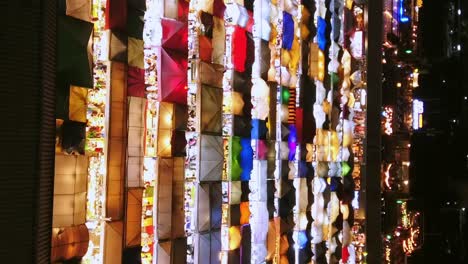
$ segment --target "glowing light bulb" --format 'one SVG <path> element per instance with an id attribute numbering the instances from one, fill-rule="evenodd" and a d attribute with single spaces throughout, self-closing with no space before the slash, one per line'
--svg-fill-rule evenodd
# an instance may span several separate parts
<path id="1" fill-rule="evenodd" d="M 172 118 L 170 114 L 167 114 L 165 117 L 165 121 L 168 125 L 169 124 L 172 122 Z"/>

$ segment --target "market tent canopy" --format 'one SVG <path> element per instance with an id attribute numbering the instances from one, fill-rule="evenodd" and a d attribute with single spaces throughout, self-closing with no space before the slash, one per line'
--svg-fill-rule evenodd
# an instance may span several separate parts
<path id="1" fill-rule="evenodd" d="M 205 36 L 211 39 L 212 37 L 214 23 L 213 18 L 214 17 L 210 14 L 205 12 L 201 12 L 200 17 L 201 23 L 203 24 L 203 28 L 202 35 L 200 36 Z"/>
<path id="2" fill-rule="evenodd" d="M 127 94 L 128 96 L 144 98 L 145 96 L 145 73 L 144 69 L 142 69 L 135 67 L 130 67 L 132 66 L 128 67 L 127 76 Z"/>
<path id="3" fill-rule="evenodd" d="M 173 254 L 173 256 L 172 263 L 177 264 L 182 263 L 186 263 L 186 256 L 187 240 L 184 236 L 183 238 L 179 238 L 172 240 L 172 248 L 173 252 L 177 252 L 177 254 Z"/>
<path id="4" fill-rule="evenodd" d="M 224 13 L 226 9 L 226 7 L 223 0 L 214 0 L 213 3 L 213 15 L 219 18 L 223 18 L 224 17 Z"/>
<path id="5" fill-rule="evenodd" d="M 205 135 L 201 135 L 200 140 L 200 145 L 201 149 L 200 154 L 200 181 L 217 181 L 221 180 L 224 153 L 223 152 L 223 142 L 222 137 Z"/>
<path id="6" fill-rule="evenodd" d="M 110 1 L 106 1 L 106 12 L 105 16 L 106 22 L 106 29 L 117 30 L 124 32 L 126 31 L 127 15 L 127 1 L 125 0 L 114 0 Z"/>
<path id="7" fill-rule="evenodd" d="M 128 8 L 131 9 L 137 10 L 139 11 L 143 11 L 143 12 L 147 10 L 146 4 L 146 0 L 126 0 L 128 3 Z M 111 0 L 114 1 L 116 0 Z"/>
<path id="8" fill-rule="evenodd" d="M 212 49 L 213 51 L 211 39 L 205 36 L 199 36 L 199 56 L 201 60 L 206 62 L 209 63 L 211 62 L 212 56 Z"/>
<path id="9" fill-rule="evenodd" d="M 224 71 L 224 67 L 223 65 L 215 64 L 208 63 L 201 61 L 199 65 L 200 65 L 200 71 L 199 78 L 201 79 L 201 83 L 204 84 L 214 87 L 221 88 L 223 87 L 222 83 Z"/>
<path id="10" fill-rule="evenodd" d="M 187 58 L 185 55 L 170 51 L 163 48 L 158 49 L 159 54 L 158 58 L 160 58 L 158 61 L 158 77 L 160 87 L 159 100 L 165 102 L 171 102 L 183 104 L 185 105 L 187 101 L 187 91 L 186 87 L 187 79 Z"/>
<path id="11" fill-rule="evenodd" d="M 184 0 L 165 0 L 163 1 L 164 9 L 164 15 L 162 15 L 166 18 L 169 18 L 181 21 L 185 21 L 187 20 L 189 4 L 188 1 Z"/>
<path id="12" fill-rule="evenodd" d="M 216 182 L 211 184 L 210 197 L 210 203 L 211 225 L 211 229 L 216 229 L 221 228 L 222 216 L 222 189 L 221 184 L 220 182 Z"/>
<path id="13" fill-rule="evenodd" d="M 85 21 L 91 22 L 92 21 L 91 12 L 91 0 L 66 0 L 66 15 Z"/>
<path id="14" fill-rule="evenodd" d="M 144 45 L 143 40 L 138 39 L 130 37 L 128 39 L 128 65 L 134 67 L 141 68 L 139 69 L 144 69 Z"/>
<path id="15" fill-rule="evenodd" d="M 162 40 L 161 45 L 166 49 L 177 50 L 187 54 L 188 50 L 187 46 L 188 44 L 188 27 L 187 23 L 182 22 L 173 20 L 165 19 L 161 19 L 162 33 Z"/>
<path id="16" fill-rule="evenodd" d="M 87 100 L 88 90 L 89 89 L 80 87 L 74 86 L 70 86 L 69 109 L 69 111 L 68 116 L 69 120 L 79 122 L 86 123 L 87 121 Z"/>
<path id="17" fill-rule="evenodd" d="M 109 31 L 110 36 L 109 55 L 109 60 L 117 62 L 121 62 L 126 63 L 127 61 L 127 53 L 128 39 L 125 33 L 121 33 L 120 31 Z"/>
<path id="18" fill-rule="evenodd" d="M 52 228 L 52 234 L 51 245 L 52 249 L 51 256 L 51 263 L 55 263 L 59 261 L 75 259 L 79 259 L 83 257 L 86 253 L 88 249 L 89 241 L 89 234 L 87 226 L 84 224 L 74 226 L 65 228 Z"/>
<path id="19" fill-rule="evenodd" d="M 222 125 L 222 111 L 223 93 L 222 89 L 210 87 L 211 86 L 202 85 L 201 90 L 201 118 L 200 122 L 201 124 L 201 131 L 204 132 L 221 133 Z"/>
<path id="20" fill-rule="evenodd" d="M 185 197 L 185 187 L 184 183 L 185 175 L 184 167 L 185 161 L 185 157 L 177 157 L 173 159 L 173 177 L 172 181 L 173 186 L 172 195 L 172 238 L 179 238 L 185 236 L 185 213 L 184 209 Z M 174 249 L 177 244 L 173 244 Z M 175 252 L 180 252 L 179 250 Z"/>
<path id="21" fill-rule="evenodd" d="M 198 263 L 219 263 L 219 254 L 221 250 L 221 242 L 220 231 L 216 232 L 213 232 L 205 234 L 197 234 L 195 241 L 195 247 L 197 247 L 199 252 L 198 257 Z"/>
<path id="22" fill-rule="evenodd" d="M 127 191 L 127 209 L 125 227 L 126 239 L 125 243 L 126 247 L 140 246 L 141 240 L 141 226 L 142 202 L 143 188 L 132 188 Z"/>
<path id="23" fill-rule="evenodd" d="M 213 49 L 212 52 L 212 62 L 220 65 L 224 65 L 225 40 L 225 27 L 223 18 L 213 17 L 213 23 L 212 44 Z"/>
<path id="24" fill-rule="evenodd" d="M 62 130 L 62 148 L 66 153 L 70 154 L 74 153 L 84 155 L 85 153 L 85 149 L 86 127 L 86 123 L 77 122 L 71 121 L 63 121 Z"/>
<path id="25" fill-rule="evenodd" d="M 79 225 L 86 222 L 86 194 L 88 163 L 87 157 L 82 155 L 56 155 L 55 169 L 54 188 L 53 219 L 53 227 L 65 227 Z"/>
<path id="26" fill-rule="evenodd" d="M 91 66 L 90 39 L 94 24 L 66 16 L 59 16 L 57 23 L 57 33 L 58 37 L 57 42 L 57 74 L 58 78 L 66 80 L 69 83 L 77 86 L 89 88 L 93 87 L 93 80 Z"/>
<path id="27" fill-rule="evenodd" d="M 210 184 L 204 183 L 205 184 L 200 184 L 198 190 L 198 201 L 200 201 L 198 205 L 198 208 L 196 213 L 198 217 L 197 222 L 198 223 L 197 230 L 198 232 L 202 232 L 209 231 L 210 229 L 210 217 L 211 219 L 210 208 L 211 204 L 210 203 Z"/>
<path id="28" fill-rule="evenodd" d="M 158 170 L 156 182 L 157 190 L 156 194 L 157 208 L 158 208 L 157 213 L 156 220 L 157 230 L 156 239 L 160 240 L 167 239 L 171 238 L 172 216 L 172 190 L 173 168 L 173 159 L 163 159 L 159 158 L 157 162 L 158 162 Z"/>
<path id="29" fill-rule="evenodd" d="M 157 243 L 156 256 L 156 263 L 171 263 L 171 255 L 172 245 L 172 241 L 164 241 L 166 242 L 161 242 Z"/>
<path id="30" fill-rule="evenodd" d="M 56 110 L 55 114 L 57 119 L 73 121 L 83 123 L 87 123 L 87 102 L 88 88 L 85 88 L 68 84 L 62 80 L 57 81 L 56 102 Z"/>
<path id="31" fill-rule="evenodd" d="M 144 187 L 143 178 L 144 147 L 145 127 L 145 121 L 146 102 L 147 104 L 146 98 L 142 98 L 130 96 L 127 98 L 128 110 L 128 136 L 127 151 L 128 155 L 127 160 L 127 187 Z"/>
<path id="32" fill-rule="evenodd" d="M 143 10 L 141 5 L 139 8 L 131 7 L 130 3 L 136 1 L 129 1 L 128 11 L 127 16 L 127 33 L 129 37 L 131 37 L 142 40 L 143 38 L 144 20 L 144 16 L 146 7 L 145 6 Z"/>

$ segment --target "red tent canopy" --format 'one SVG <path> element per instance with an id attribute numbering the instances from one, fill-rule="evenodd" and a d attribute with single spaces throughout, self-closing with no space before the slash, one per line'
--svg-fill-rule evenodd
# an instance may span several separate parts
<path id="1" fill-rule="evenodd" d="M 126 32 L 127 22 L 127 1 L 125 0 L 113 0 L 111 1 L 107 1 L 105 17 L 105 28 L 108 29 L 117 30 L 122 32 Z"/>
<path id="2" fill-rule="evenodd" d="M 160 88 L 159 97 L 159 101 L 177 103 L 186 105 L 187 99 L 187 59 L 186 55 L 182 54 L 159 47 L 158 52 L 158 70 L 159 90 Z"/>
<path id="3" fill-rule="evenodd" d="M 224 18 L 224 14 L 226 7 L 223 0 L 214 0 L 213 7 L 213 15 L 220 18 Z"/>
<path id="4" fill-rule="evenodd" d="M 128 66 L 127 89 L 128 96 L 141 97 L 145 97 L 145 71 L 146 70 L 135 67 Z"/>
<path id="5" fill-rule="evenodd" d="M 183 0 L 179 0 L 178 3 L 178 20 L 181 21 L 186 21 L 188 20 L 189 6 L 189 1 Z"/>
<path id="6" fill-rule="evenodd" d="M 213 51 L 211 39 L 205 36 L 200 36 L 199 39 L 199 55 L 201 60 L 206 62 L 211 63 L 212 57 L 212 49 Z"/>
<path id="7" fill-rule="evenodd" d="M 162 41 L 162 47 L 169 49 L 177 50 L 183 52 L 185 55 L 188 51 L 188 27 L 187 23 L 182 22 L 168 19 L 162 19 L 161 21 L 163 34 Z"/>

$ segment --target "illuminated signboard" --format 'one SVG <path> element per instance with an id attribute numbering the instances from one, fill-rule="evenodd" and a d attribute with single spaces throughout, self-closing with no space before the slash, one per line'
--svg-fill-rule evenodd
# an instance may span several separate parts
<path id="1" fill-rule="evenodd" d="M 413 100 L 413 115 L 412 113 L 413 119 L 413 129 L 417 130 L 418 129 L 422 128 L 423 124 L 423 120 L 424 104 L 423 102 L 417 99 Z"/>
<path id="2" fill-rule="evenodd" d="M 410 20 L 408 16 L 406 16 L 406 14 L 404 6 L 404 0 L 401 0 L 399 4 L 399 18 L 400 22 L 405 23 L 409 22 L 409 20 Z"/>
<path id="3" fill-rule="evenodd" d="M 389 106 L 386 106 L 383 111 L 382 113 L 383 119 L 384 117 L 383 125 L 384 133 L 388 135 L 394 134 L 393 133 L 393 128 L 392 124 L 393 120 L 393 108 Z"/>
<path id="4" fill-rule="evenodd" d="M 413 80 L 412 81 L 412 87 L 415 88 L 419 87 L 419 73 L 418 69 L 415 69 L 412 75 Z"/>

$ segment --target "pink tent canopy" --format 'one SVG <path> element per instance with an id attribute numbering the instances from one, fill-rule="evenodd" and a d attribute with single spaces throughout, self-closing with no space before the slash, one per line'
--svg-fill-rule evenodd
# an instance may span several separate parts
<path id="1" fill-rule="evenodd" d="M 183 54 L 161 48 L 159 48 L 158 51 L 158 71 L 158 78 L 160 87 L 159 100 L 165 102 L 172 102 L 186 105 L 187 101 L 187 90 L 186 86 L 187 80 L 187 57 Z"/>
<path id="2" fill-rule="evenodd" d="M 177 50 L 187 54 L 188 48 L 187 49 L 188 40 L 188 27 L 187 23 L 182 22 L 174 20 L 162 19 L 161 22 L 163 35 L 162 40 L 162 47 L 169 49 Z"/>

